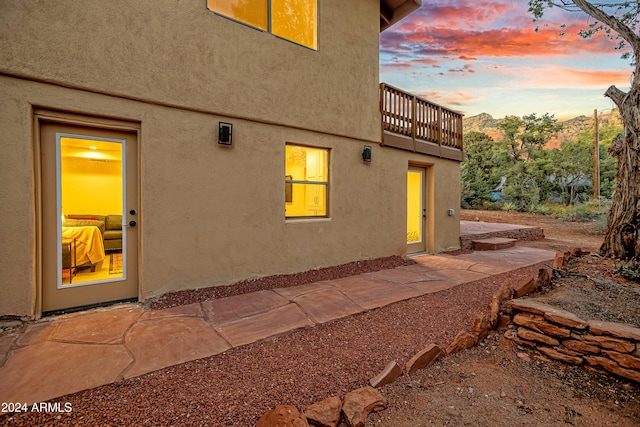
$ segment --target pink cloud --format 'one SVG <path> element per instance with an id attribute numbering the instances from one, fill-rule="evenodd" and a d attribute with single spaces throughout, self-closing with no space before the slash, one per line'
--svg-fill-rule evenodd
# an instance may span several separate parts
<path id="1" fill-rule="evenodd" d="M 552 22 L 542 26 L 536 33 L 532 17 L 522 5 L 514 6 L 513 1 L 486 1 L 474 2 L 465 0 L 435 5 L 427 4 L 397 27 L 381 34 L 381 51 L 383 55 L 401 51 L 411 60 L 425 57 L 444 56 L 454 56 L 462 60 L 471 60 L 480 57 L 517 57 L 561 55 L 570 55 L 578 51 L 596 53 L 611 53 L 615 43 L 603 36 L 596 37 L 588 41 L 583 40 L 576 34 L 586 26 L 584 18 L 576 14 L 568 14 L 563 31 L 565 35 L 560 37 L 559 24 Z"/>

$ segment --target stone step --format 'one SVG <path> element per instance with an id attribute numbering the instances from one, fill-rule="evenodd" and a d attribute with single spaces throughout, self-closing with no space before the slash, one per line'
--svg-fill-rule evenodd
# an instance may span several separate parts
<path id="1" fill-rule="evenodd" d="M 476 240 L 472 240 L 473 250 L 480 251 L 484 251 L 505 249 L 510 248 L 515 246 L 517 239 L 507 238 L 493 237 L 495 238 L 489 238 Z"/>

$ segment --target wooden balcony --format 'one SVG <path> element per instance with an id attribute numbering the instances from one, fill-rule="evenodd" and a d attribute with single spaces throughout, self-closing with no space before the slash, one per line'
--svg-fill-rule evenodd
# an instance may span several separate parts
<path id="1" fill-rule="evenodd" d="M 461 161 L 464 159 L 463 146 L 462 114 L 456 112 L 384 83 L 380 83 L 380 109 L 382 116 L 382 141 L 383 145 L 444 158 Z"/>

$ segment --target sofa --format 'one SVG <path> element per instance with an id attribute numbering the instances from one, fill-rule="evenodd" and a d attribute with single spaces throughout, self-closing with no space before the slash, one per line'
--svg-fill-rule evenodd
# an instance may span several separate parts
<path id="1" fill-rule="evenodd" d="M 82 214 L 67 214 L 63 223 L 63 227 L 84 226 L 94 226 L 98 228 L 103 238 L 105 252 L 116 251 L 122 251 L 122 215 L 104 215 Z"/>

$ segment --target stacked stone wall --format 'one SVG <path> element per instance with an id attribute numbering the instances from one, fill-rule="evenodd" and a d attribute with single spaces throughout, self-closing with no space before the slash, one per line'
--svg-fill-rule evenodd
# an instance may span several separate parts
<path id="1" fill-rule="evenodd" d="M 505 336 L 521 345 L 533 348 L 546 357 L 573 365 L 583 365 L 599 371 L 619 376 L 640 383 L 640 329 L 631 325 L 618 323 L 592 320 L 586 321 L 572 313 L 532 299 L 518 299 L 511 302 L 512 312 L 512 324 Z"/>

